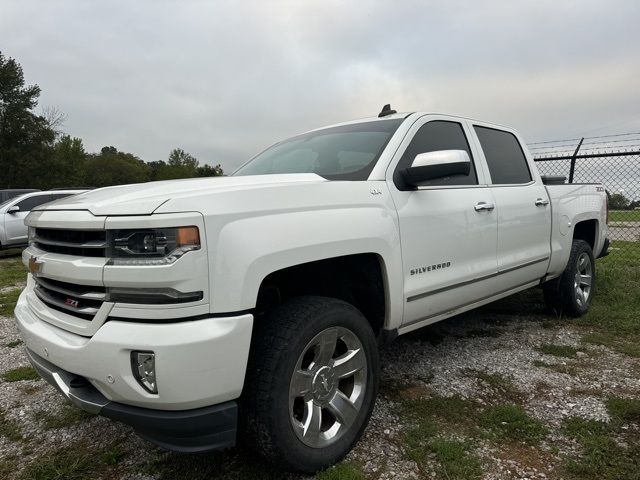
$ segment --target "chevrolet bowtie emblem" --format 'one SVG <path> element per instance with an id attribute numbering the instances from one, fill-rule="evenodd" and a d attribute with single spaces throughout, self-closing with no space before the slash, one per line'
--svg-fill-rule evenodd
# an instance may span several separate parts
<path id="1" fill-rule="evenodd" d="M 30 273 L 34 275 L 36 275 L 42 271 L 43 262 L 39 261 L 38 261 L 37 257 L 33 256 L 31 256 L 28 263 L 28 268 Z"/>

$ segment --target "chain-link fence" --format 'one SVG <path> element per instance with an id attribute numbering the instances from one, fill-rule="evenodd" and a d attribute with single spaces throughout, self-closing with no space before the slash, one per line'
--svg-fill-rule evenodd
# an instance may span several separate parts
<path id="1" fill-rule="evenodd" d="M 600 183 L 605 186 L 609 201 L 609 226 L 611 242 L 611 254 L 620 255 L 640 262 L 640 132 L 622 134 L 577 138 L 528 144 L 541 175 L 566 177 L 565 183 Z"/>

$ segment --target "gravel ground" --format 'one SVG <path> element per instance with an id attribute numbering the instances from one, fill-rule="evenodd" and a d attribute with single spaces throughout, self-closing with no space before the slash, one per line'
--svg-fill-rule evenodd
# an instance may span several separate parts
<path id="1" fill-rule="evenodd" d="M 495 374 L 508 381 L 509 393 L 530 415 L 545 423 L 550 432 L 535 446 L 518 443 L 499 444 L 486 437 L 474 440 L 471 451 L 481 460 L 483 479 L 560 478 L 560 468 L 566 458 L 578 455 L 578 445 L 562 434 L 562 420 L 572 416 L 603 421 L 609 420 L 605 401 L 610 395 L 640 397 L 640 359 L 620 355 L 604 347 L 582 344 L 580 338 L 587 331 L 557 321 L 551 322 L 538 312 L 529 312 L 528 316 L 519 315 L 518 297 L 495 307 L 467 314 L 403 337 L 382 350 L 381 392 L 369 426 L 363 438 L 347 459 L 347 463 L 357 464 L 367 478 L 382 479 L 437 477 L 437 462 L 428 460 L 426 469 L 407 457 L 403 440 L 412 423 L 400 409 L 403 399 L 439 396 L 469 399 L 482 406 L 496 403 L 496 390 L 481 377 L 485 374 Z M 192 456 L 169 454 L 136 437 L 129 428 L 101 418 L 78 415 L 53 388 L 41 380 L 2 381 L 0 385 L 0 405 L 7 421 L 18 426 L 22 439 L 10 440 L 0 434 L 0 457 L 6 463 L 0 477 L 17 478 L 37 464 L 45 464 L 66 448 L 74 452 L 62 462 L 70 462 L 69 458 L 99 457 L 101 463 L 88 477 L 141 479 L 170 478 L 299 478 L 274 472 L 251 455 L 238 450 L 223 453 Z M 20 338 L 12 318 L 0 317 L 0 375 L 19 366 L 29 365 L 22 346 L 6 346 Z M 577 350 L 573 359 L 539 353 L 538 348 L 545 344 L 574 346 Z M 460 437 L 460 433 L 453 429 L 447 434 L 452 438 Z M 62 419 L 63 426 L 50 424 L 52 419 Z"/>

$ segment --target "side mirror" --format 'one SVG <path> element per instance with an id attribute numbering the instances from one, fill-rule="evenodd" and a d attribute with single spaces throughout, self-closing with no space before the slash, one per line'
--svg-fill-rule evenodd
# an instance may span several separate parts
<path id="1" fill-rule="evenodd" d="M 415 187 L 426 181 L 431 180 L 458 175 L 469 175 L 471 167 L 471 161 L 466 151 L 462 150 L 443 150 L 419 154 L 415 158 L 411 166 L 402 171 L 402 176 L 404 181 L 408 186 Z"/>
<path id="2" fill-rule="evenodd" d="M 20 211 L 20 207 L 16 205 L 15 205 L 11 207 L 7 210 L 7 213 L 11 213 L 12 214 L 16 213 Z"/>

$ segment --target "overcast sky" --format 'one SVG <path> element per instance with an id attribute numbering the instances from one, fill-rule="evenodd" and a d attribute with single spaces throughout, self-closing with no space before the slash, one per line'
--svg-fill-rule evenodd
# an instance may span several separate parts
<path id="1" fill-rule="evenodd" d="M 530 141 L 640 130 L 640 1 L 625 1 L 364 1 L 258 1 L 226 2 L 204 1 L 60 1 L 0 0 L 0 49 L 23 65 L 27 81 L 43 88 L 39 106 L 55 106 L 67 114 L 65 132 L 81 138 L 90 152 L 109 144 L 149 161 L 166 159 L 171 148 L 182 147 L 204 163 L 221 163 L 228 172 L 257 151 L 282 138 L 329 123 L 375 115 L 386 102 L 401 112 L 421 110 L 465 115 L 514 126 Z"/>

